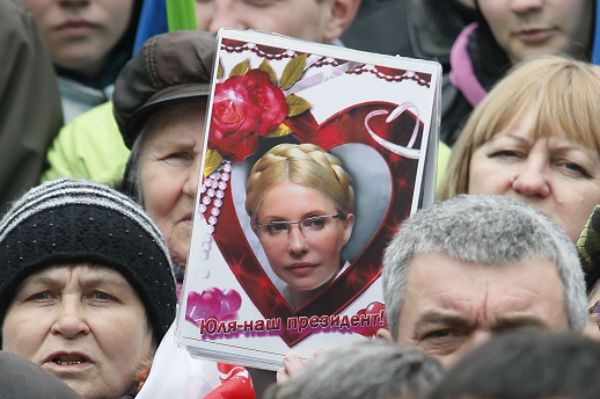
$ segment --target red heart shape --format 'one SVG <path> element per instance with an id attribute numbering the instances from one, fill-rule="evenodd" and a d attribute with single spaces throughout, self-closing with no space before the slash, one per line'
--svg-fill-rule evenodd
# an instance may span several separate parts
<path id="1" fill-rule="evenodd" d="M 378 229 L 361 254 L 354 258 L 350 266 L 331 285 L 328 290 L 303 307 L 293 310 L 270 279 L 250 248 L 236 214 L 231 190 L 227 190 L 213 237 L 231 270 L 249 297 L 265 318 L 282 318 L 282 339 L 291 347 L 312 333 L 308 328 L 301 332 L 287 328 L 288 317 L 331 315 L 339 313 L 363 292 L 380 276 L 383 251 L 401 221 L 408 217 L 413 199 L 414 184 L 419 161 L 402 157 L 387 150 L 377 144 L 366 130 L 364 120 L 371 111 L 384 110 L 391 113 L 398 105 L 385 102 L 371 102 L 354 105 L 335 114 L 319 125 L 309 111 L 285 121 L 295 138 L 302 142 L 310 142 L 328 150 L 346 143 L 365 143 L 377 150 L 385 161 L 392 177 L 391 199 L 388 209 Z M 387 141 L 404 146 L 410 140 L 417 117 L 407 110 L 392 122 L 388 123 L 385 115 L 371 118 L 370 128 Z M 421 148 L 423 125 L 419 119 L 419 134 L 413 148 Z"/>

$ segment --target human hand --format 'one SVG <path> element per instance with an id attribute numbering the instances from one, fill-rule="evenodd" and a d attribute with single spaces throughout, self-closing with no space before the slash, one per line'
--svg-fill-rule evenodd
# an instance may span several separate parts
<path id="1" fill-rule="evenodd" d="M 296 375 L 304 369 L 307 363 L 308 363 L 313 359 L 327 352 L 329 350 L 326 348 L 318 348 L 313 354 L 312 358 L 304 358 L 300 357 L 293 352 L 288 354 L 284 358 L 284 366 L 277 371 L 276 379 L 278 384 L 282 384 L 290 378 Z"/>

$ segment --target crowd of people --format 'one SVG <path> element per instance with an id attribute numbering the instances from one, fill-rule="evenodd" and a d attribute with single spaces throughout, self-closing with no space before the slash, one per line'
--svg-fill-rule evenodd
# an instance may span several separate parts
<path id="1" fill-rule="evenodd" d="M 146 0 L 4 0 L 0 2 L 0 40 L 5 56 L 0 68 L 0 343 L 0 397 L 103 399 L 218 398 L 539 399 L 583 399 L 600 397 L 600 254 L 600 69 L 591 63 L 599 45 L 600 2 L 593 0 Z M 386 249 L 381 270 L 387 325 L 370 340 L 305 359 L 289 354 L 278 373 L 195 358 L 175 343 L 174 319 L 189 253 L 194 204 L 200 180 L 206 113 L 215 53 L 215 32 L 224 27 L 274 32 L 316 42 L 437 61 L 443 66 L 438 200 L 402 222 Z M 287 285 L 283 291 L 293 306 L 300 306 L 340 273 L 341 253 L 353 230 L 353 186 L 338 158 L 310 144 L 280 144 L 261 157 L 248 174 L 245 209 L 275 274 Z M 278 269 L 274 247 L 289 237 L 294 247 L 310 234 L 331 234 L 335 251 L 322 257 L 330 267 L 318 281 L 300 281 Z M 308 217 L 302 200 L 292 221 L 273 223 L 268 214 L 288 197 L 290 186 L 298 197 L 317 196 L 328 212 Z M 314 179 L 293 170 L 295 161 L 310 165 L 311 173 L 329 183 L 315 185 Z"/>

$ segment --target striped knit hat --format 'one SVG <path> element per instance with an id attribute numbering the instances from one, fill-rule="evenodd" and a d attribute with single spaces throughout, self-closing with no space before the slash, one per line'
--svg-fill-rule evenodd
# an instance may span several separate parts
<path id="1" fill-rule="evenodd" d="M 174 319 L 176 306 L 175 283 L 170 257 L 161 234 L 139 206 L 125 196 L 105 186 L 89 182 L 64 179 L 46 183 L 30 190 L 14 204 L 0 222 L 0 325 L 20 283 L 29 276 L 49 265 L 82 262 L 88 262 L 113 268 L 122 274 L 136 291 L 144 306 L 158 343 Z"/>

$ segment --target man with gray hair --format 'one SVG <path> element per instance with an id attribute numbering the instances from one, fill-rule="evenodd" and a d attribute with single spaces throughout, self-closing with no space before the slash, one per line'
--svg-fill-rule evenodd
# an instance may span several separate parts
<path id="1" fill-rule="evenodd" d="M 501 197 L 468 196 L 464 195 L 435 204 L 419 212 L 403 223 L 384 254 L 383 287 L 391 338 L 400 344 L 413 346 L 436 358 L 446 367 L 452 364 L 465 353 L 497 332 L 525 328 L 541 328 L 557 331 L 581 331 L 586 324 L 586 301 L 584 277 L 576 250 L 567 235 L 558 226 L 536 209 L 520 201 Z"/>

